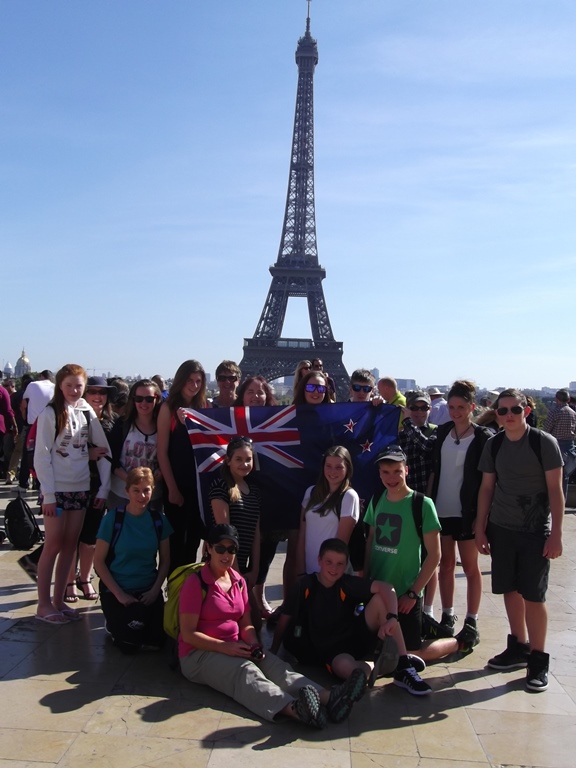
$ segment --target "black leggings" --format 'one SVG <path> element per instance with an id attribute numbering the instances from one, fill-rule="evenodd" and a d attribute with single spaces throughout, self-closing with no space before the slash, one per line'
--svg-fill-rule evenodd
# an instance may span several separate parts
<path id="1" fill-rule="evenodd" d="M 119 602 L 110 591 L 102 589 L 100 593 L 101 603 L 106 622 L 106 629 L 112 636 L 115 645 L 124 653 L 133 653 L 137 651 L 144 645 L 160 647 L 164 644 L 165 636 L 163 629 L 163 617 L 164 601 L 161 591 L 153 605 L 145 605 L 139 602 L 126 606 Z"/>

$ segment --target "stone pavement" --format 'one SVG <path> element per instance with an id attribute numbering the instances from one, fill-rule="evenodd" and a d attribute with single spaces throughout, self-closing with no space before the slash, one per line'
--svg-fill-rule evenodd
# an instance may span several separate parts
<path id="1" fill-rule="evenodd" d="M 487 659 L 504 648 L 508 628 L 501 599 L 489 593 L 489 560 L 483 561 L 484 593 L 480 619 L 481 643 L 469 657 L 452 664 L 434 664 L 422 674 L 436 692 L 421 700 L 381 679 L 356 707 L 347 723 L 318 732 L 291 722 L 272 724 L 261 721 L 222 695 L 188 682 L 170 669 L 163 653 L 124 657 L 107 642 L 99 605 L 80 601 L 84 621 L 56 628 L 34 621 L 36 588 L 15 562 L 21 554 L 6 543 L 0 549 L 0 768 L 37 768 L 77 766 L 101 768 L 231 768 L 279 768 L 308 765 L 318 768 L 479 768 L 490 766 L 572 768 L 576 762 L 576 518 L 573 511 L 565 516 L 565 554 L 553 563 L 549 596 L 549 648 L 552 658 L 549 690 L 536 695 L 524 691 L 523 669 L 501 674 L 483 669 Z M 278 604 L 281 555 L 273 565 L 268 598 Z M 464 615 L 464 578 L 458 570 L 456 611 Z M 0 510 L 14 493 L 1 486 Z"/>

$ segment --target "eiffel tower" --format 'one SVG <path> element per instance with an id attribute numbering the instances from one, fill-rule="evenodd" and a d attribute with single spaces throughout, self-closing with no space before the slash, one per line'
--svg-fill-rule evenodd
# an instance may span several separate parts
<path id="1" fill-rule="evenodd" d="M 277 261 L 270 269 L 272 281 L 264 307 L 253 337 L 244 339 L 244 352 L 240 366 L 244 375 L 264 375 L 269 381 L 293 373 L 300 359 L 322 358 L 325 370 L 334 378 L 339 400 L 347 399 L 349 378 L 342 359 L 343 343 L 334 340 L 321 282 L 327 274 L 318 261 L 316 234 L 314 185 L 313 77 L 318 58 L 317 42 L 310 34 L 309 2 L 305 35 L 299 39 L 295 57 L 299 71 L 288 189 L 282 234 Z M 289 297 L 303 297 L 307 299 L 312 339 L 285 338 L 281 336 Z"/>

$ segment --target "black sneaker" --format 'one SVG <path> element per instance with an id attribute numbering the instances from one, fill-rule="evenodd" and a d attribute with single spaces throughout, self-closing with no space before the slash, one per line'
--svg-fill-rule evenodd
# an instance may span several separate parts
<path id="1" fill-rule="evenodd" d="M 453 637 L 454 633 L 453 627 L 449 628 L 445 627 L 442 623 L 438 622 L 434 618 L 427 614 L 423 613 L 422 616 L 422 638 L 426 640 L 435 640 L 441 638 L 448 638 Z"/>
<path id="2" fill-rule="evenodd" d="M 308 725 L 320 729 L 326 728 L 327 720 L 326 709 L 320 704 L 320 697 L 317 689 L 310 685 L 306 685 L 299 689 L 297 698 L 294 703 L 294 708 L 299 720 Z"/>
<path id="3" fill-rule="evenodd" d="M 394 684 L 405 689 L 413 695 L 420 696 L 428 695 L 432 692 L 432 688 L 427 683 L 421 679 L 419 675 L 413 667 L 409 667 L 401 670 L 397 670 L 394 676 Z"/>
<path id="4" fill-rule="evenodd" d="M 16 561 L 17 563 L 34 582 L 37 582 L 37 563 L 33 561 L 29 555 L 24 555 Z"/>
<path id="5" fill-rule="evenodd" d="M 409 665 L 413 668 L 419 673 L 426 669 L 426 664 L 424 660 L 420 657 L 416 655 L 412 654 L 407 654 L 407 658 Z"/>
<path id="6" fill-rule="evenodd" d="M 372 688 L 377 678 L 389 675 L 395 671 L 398 665 L 399 657 L 399 653 L 397 643 L 391 636 L 387 636 L 383 641 L 379 640 L 376 646 L 374 666 L 368 679 L 368 687 Z"/>
<path id="7" fill-rule="evenodd" d="M 549 654 L 539 651 L 532 651 L 529 655 L 527 664 L 526 687 L 528 690 L 537 692 L 544 691 L 548 688 Z"/>
<path id="8" fill-rule="evenodd" d="M 514 635 L 508 635 L 507 646 L 506 650 L 492 658 L 487 663 L 487 667 L 498 670 L 508 670 L 527 667 L 530 650 L 529 645 L 525 643 L 519 643 Z"/>
<path id="9" fill-rule="evenodd" d="M 333 723 L 340 723 L 347 719 L 351 711 L 353 704 L 361 699 L 365 692 L 367 681 L 365 673 L 357 667 L 343 683 L 332 687 L 327 707 L 328 716 Z"/>
<path id="10" fill-rule="evenodd" d="M 440 625 L 444 630 L 447 634 L 445 636 L 449 637 L 454 636 L 454 629 L 458 618 L 455 614 L 450 615 L 444 612 L 443 611 L 440 622 Z"/>
<path id="11" fill-rule="evenodd" d="M 476 626 L 466 621 L 463 627 L 456 636 L 458 643 L 458 649 L 462 655 L 467 655 L 472 652 L 473 648 L 480 643 L 480 635 Z"/>

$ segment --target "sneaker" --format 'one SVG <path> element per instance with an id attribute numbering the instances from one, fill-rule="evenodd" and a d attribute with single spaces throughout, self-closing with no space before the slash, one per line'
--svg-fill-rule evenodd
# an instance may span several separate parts
<path id="1" fill-rule="evenodd" d="M 479 644 L 480 640 L 480 635 L 476 626 L 466 621 L 463 627 L 456 636 L 458 643 L 458 649 L 462 655 L 467 655 L 472 652 L 473 648 Z"/>
<path id="2" fill-rule="evenodd" d="M 441 638 L 448 638 L 453 637 L 454 633 L 453 626 L 452 628 L 448 628 L 443 624 L 439 622 L 429 615 L 427 614 L 422 614 L 422 638 L 426 640 L 435 640 Z"/>
<path id="3" fill-rule="evenodd" d="M 16 561 L 17 563 L 34 582 L 37 582 L 37 563 L 33 561 L 29 555 L 24 555 Z"/>
<path id="4" fill-rule="evenodd" d="M 526 682 L 526 689 L 537 692 L 544 691 L 548 688 L 549 654 L 539 651 L 533 651 L 528 655 Z"/>
<path id="5" fill-rule="evenodd" d="M 327 725 L 327 716 L 325 708 L 321 705 L 319 693 L 312 685 L 306 685 L 299 689 L 297 698 L 294 703 L 294 709 L 299 720 L 308 725 L 322 730 Z"/>
<path id="6" fill-rule="evenodd" d="M 7 537 L 7 536 L 5 531 L 0 529 L 0 545 L 4 543 L 6 541 Z"/>
<path id="7" fill-rule="evenodd" d="M 449 637 L 454 636 L 454 628 L 458 618 L 457 616 L 453 614 L 451 615 L 443 612 L 441 617 L 440 624 L 441 626 L 447 634 L 445 636 Z"/>
<path id="8" fill-rule="evenodd" d="M 498 670 L 508 670 L 527 667 L 530 650 L 529 645 L 525 643 L 519 643 L 514 635 L 508 635 L 506 650 L 492 658 L 487 663 L 487 667 Z"/>
<path id="9" fill-rule="evenodd" d="M 375 657 L 374 666 L 368 679 L 368 687 L 372 688 L 377 678 L 389 675 L 395 671 L 398 665 L 399 657 L 398 647 L 396 642 L 392 637 L 388 636 L 383 640 L 379 640 L 375 649 Z"/>
<path id="10" fill-rule="evenodd" d="M 421 679 L 419 675 L 413 667 L 408 667 L 401 670 L 397 670 L 394 676 L 394 684 L 405 689 L 413 695 L 420 696 L 431 694 L 432 689 L 426 682 Z"/>
<path id="11" fill-rule="evenodd" d="M 328 716 L 333 723 L 340 723 L 347 719 L 351 711 L 353 704 L 361 699 L 365 692 L 367 681 L 365 674 L 361 669 L 355 668 L 349 677 L 342 683 L 331 688 L 329 700 L 327 706 Z"/>
<path id="12" fill-rule="evenodd" d="M 407 658 L 409 665 L 413 668 L 419 673 L 426 669 L 426 664 L 424 660 L 420 657 L 416 655 L 412 654 L 407 654 Z"/>

